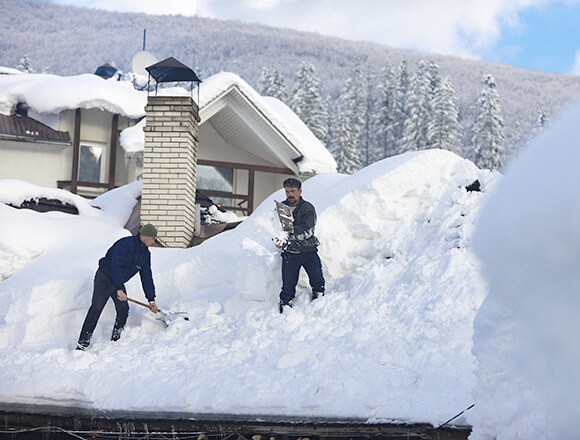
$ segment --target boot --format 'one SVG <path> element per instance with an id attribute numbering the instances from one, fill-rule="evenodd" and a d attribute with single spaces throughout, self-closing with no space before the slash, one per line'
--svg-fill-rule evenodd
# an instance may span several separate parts
<path id="1" fill-rule="evenodd" d="M 325 292 L 319 292 L 313 291 L 311 297 L 311 301 L 312 301 L 316 300 L 319 296 L 324 296 L 325 294 Z"/>
<path id="2" fill-rule="evenodd" d="M 291 309 L 293 306 L 293 300 L 291 299 L 286 302 L 285 302 L 281 300 L 279 303 L 279 311 L 282 315 L 283 311 L 283 307 L 286 306 L 290 307 Z"/>

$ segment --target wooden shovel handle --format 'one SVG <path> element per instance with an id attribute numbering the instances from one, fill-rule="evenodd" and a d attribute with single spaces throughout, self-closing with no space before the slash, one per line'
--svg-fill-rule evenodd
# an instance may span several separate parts
<path id="1" fill-rule="evenodd" d="M 135 299 L 128 297 L 127 296 L 127 300 L 136 304 L 140 305 L 149 309 L 151 309 L 150 308 L 149 304 L 145 303 Z"/>
<path id="2" fill-rule="evenodd" d="M 183 320 L 189 321 L 189 316 L 184 312 L 176 312 L 172 313 L 170 312 L 166 312 L 160 309 L 158 311 L 163 317 L 167 318 L 178 315 L 183 316 Z M 127 300 L 134 303 L 150 309 L 150 306 L 146 303 L 140 301 L 129 297 L 127 297 Z"/>

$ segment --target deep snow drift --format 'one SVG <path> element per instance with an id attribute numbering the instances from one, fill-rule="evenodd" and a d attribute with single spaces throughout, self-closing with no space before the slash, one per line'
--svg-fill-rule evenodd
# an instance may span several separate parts
<path id="1" fill-rule="evenodd" d="M 327 295 L 310 305 L 306 279 L 300 279 L 296 307 L 283 315 L 277 313 L 281 259 L 271 240 L 282 232 L 274 208 L 274 199 L 283 200 L 282 189 L 271 196 L 241 225 L 190 250 L 152 249 L 153 269 L 161 308 L 188 311 L 191 321 L 176 321 L 167 329 L 145 309 L 132 304 L 128 324 L 120 342 L 109 342 L 114 316 L 112 302 L 106 306 L 88 352 L 72 351 L 91 298 L 92 279 L 99 258 L 115 240 L 129 233 L 122 227 L 141 189 L 138 182 L 105 194 L 92 202 L 100 211 L 78 197 L 72 201 L 82 208 L 79 216 L 18 210 L 0 203 L 0 277 L 0 402 L 75 405 L 102 409 L 314 416 L 362 417 L 371 421 L 390 420 L 442 423 L 471 404 L 475 381 L 475 359 L 471 352 L 473 319 L 487 291 L 469 241 L 478 208 L 495 176 L 448 152 L 435 150 L 402 155 L 374 164 L 352 176 L 322 174 L 305 182 L 303 196 L 318 209 L 317 233 L 327 282 Z M 0 180 L 0 200 L 6 203 L 42 189 Z M 144 299 L 138 276 L 128 283 L 129 296 Z M 478 178 L 485 192 L 469 192 L 464 188 Z"/>
<path id="2" fill-rule="evenodd" d="M 482 211 L 474 239 L 474 245 L 482 260 L 490 291 L 479 312 L 475 324 L 474 351 L 478 358 L 478 383 L 474 395 L 477 405 L 468 417 L 474 428 L 473 439 L 579 439 L 580 401 L 580 347 L 578 343 L 580 300 L 580 154 L 580 107 L 576 107 L 555 122 L 553 126 L 532 142 L 516 161 L 508 167 Z"/>

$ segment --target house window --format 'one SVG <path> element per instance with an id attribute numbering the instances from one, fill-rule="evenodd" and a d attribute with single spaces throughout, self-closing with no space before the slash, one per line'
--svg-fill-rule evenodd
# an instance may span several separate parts
<path id="1" fill-rule="evenodd" d="M 201 190 L 207 190 L 233 193 L 233 182 L 234 172 L 233 168 L 218 167 L 203 165 L 198 165 L 197 170 L 197 182 L 196 187 Z"/>
<path id="2" fill-rule="evenodd" d="M 204 165 L 198 165 L 197 172 L 197 177 L 196 188 L 201 191 L 207 191 L 211 196 L 212 201 L 220 206 L 229 207 L 233 207 L 235 203 L 235 200 L 226 196 L 224 197 L 220 195 L 212 194 L 212 192 L 233 194 L 234 190 L 234 169 L 227 167 L 219 167 Z"/>
<path id="3" fill-rule="evenodd" d="M 84 182 L 98 183 L 101 182 L 102 172 L 102 165 L 103 147 L 92 145 L 81 145 L 80 148 L 79 171 L 79 181 Z"/>

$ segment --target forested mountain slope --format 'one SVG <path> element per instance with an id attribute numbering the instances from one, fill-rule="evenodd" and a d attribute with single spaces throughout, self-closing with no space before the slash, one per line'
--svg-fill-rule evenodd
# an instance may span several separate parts
<path id="1" fill-rule="evenodd" d="M 202 79 L 220 71 L 233 71 L 257 89 L 262 68 L 275 69 L 283 76 L 290 95 L 302 62 L 313 64 L 323 100 L 330 96 L 336 102 L 358 58 L 368 89 L 372 94 L 377 75 L 388 60 L 396 71 L 404 59 L 412 75 L 421 60 L 438 64 L 441 77 L 448 77 L 454 88 L 462 131 L 462 144 L 468 149 L 471 141 L 470 127 L 474 124 L 478 96 L 481 92 L 483 75 L 492 74 L 496 81 L 505 127 L 505 149 L 508 156 L 516 152 L 530 135 L 541 111 L 551 118 L 564 106 L 580 95 L 580 77 L 531 71 L 498 64 L 402 50 L 376 44 L 350 41 L 316 34 L 222 20 L 176 16 L 155 16 L 138 13 L 119 13 L 39 3 L 29 0 L 0 0 L 0 66 L 17 67 L 25 55 L 34 71 L 68 75 L 92 72 L 101 64 L 111 63 L 123 71 L 131 70 L 131 56 L 143 48 L 143 35 L 146 28 L 146 49 L 160 59 L 172 56 L 193 67 Z"/>

